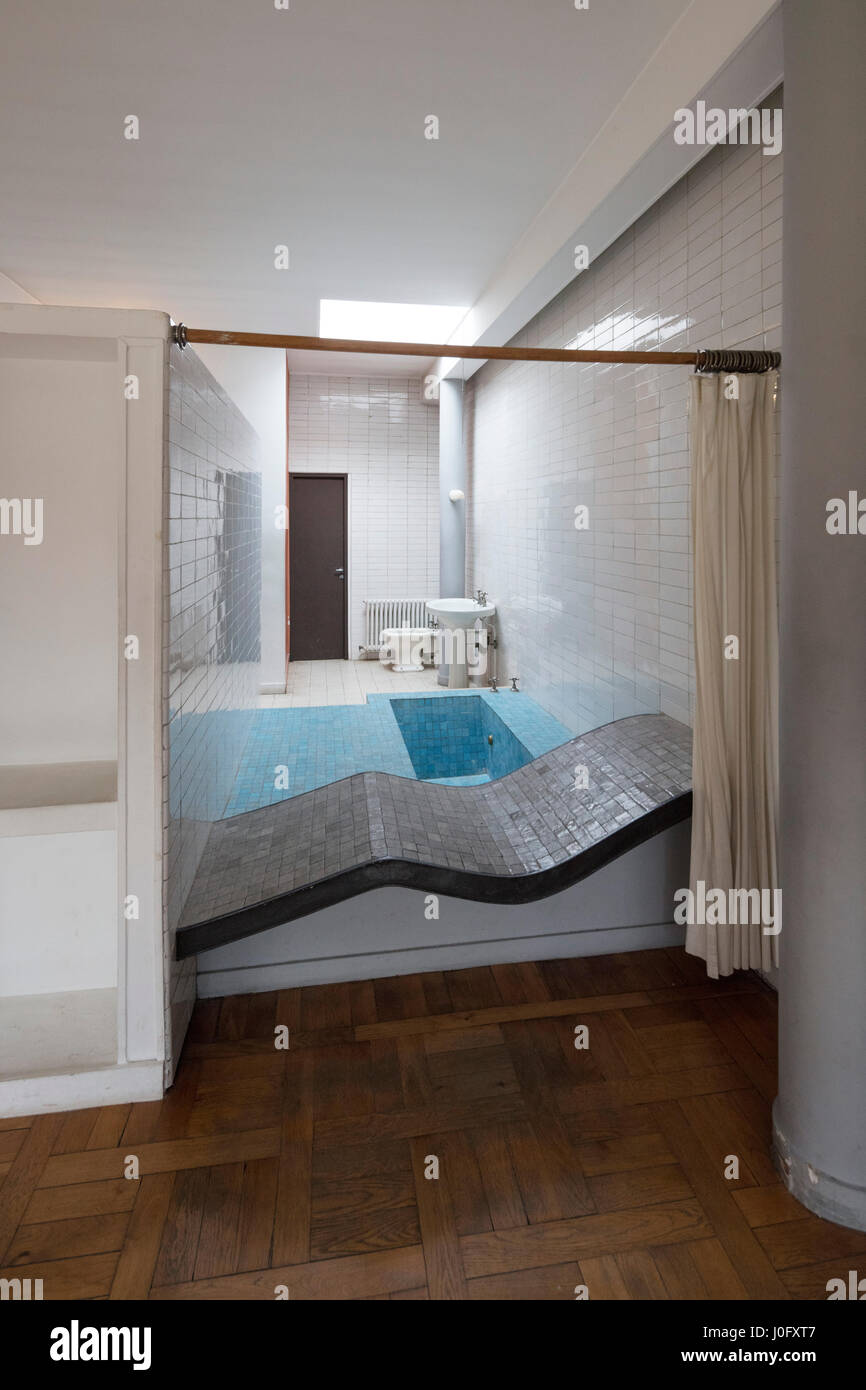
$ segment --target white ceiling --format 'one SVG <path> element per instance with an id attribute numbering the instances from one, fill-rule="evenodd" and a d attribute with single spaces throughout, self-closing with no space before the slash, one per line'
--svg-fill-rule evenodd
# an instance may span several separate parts
<path id="1" fill-rule="evenodd" d="M 294 0 L 286 12 L 264 0 L 43 0 L 6 9 L 0 23 L 0 119 L 4 135 L 0 157 L 0 268 L 42 302 L 158 308 L 196 327 L 317 335 L 320 297 L 472 305 L 606 121 L 691 0 L 595 0 L 582 12 L 569 0 Z M 421 369 L 420 360 L 363 358 L 366 371 Z M 274 246 L 289 245 L 291 269 L 274 270 Z M 440 120 L 440 140 L 424 139 L 424 119 L 434 113 Z M 123 139 L 124 117 L 139 116 L 140 140 Z"/>

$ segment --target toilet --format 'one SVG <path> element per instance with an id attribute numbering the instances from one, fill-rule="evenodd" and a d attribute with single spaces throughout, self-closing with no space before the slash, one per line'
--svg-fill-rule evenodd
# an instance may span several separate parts
<path id="1" fill-rule="evenodd" d="M 405 673 L 423 671 L 425 665 L 434 664 L 434 633 L 431 628 L 415 628 L 391 628 L 382 630 L 379 639 L 379 660 L 385 664 L 390 664 L 395 672 Z"/>

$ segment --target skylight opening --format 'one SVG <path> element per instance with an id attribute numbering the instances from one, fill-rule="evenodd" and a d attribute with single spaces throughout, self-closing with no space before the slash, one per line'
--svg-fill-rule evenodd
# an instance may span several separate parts
<path id="1" fill-rule="evenodd" d="M 468 307 L 322 299 L 320 303 L 320 337 L 394 342 L 445 343 L 468 312 Z"/>

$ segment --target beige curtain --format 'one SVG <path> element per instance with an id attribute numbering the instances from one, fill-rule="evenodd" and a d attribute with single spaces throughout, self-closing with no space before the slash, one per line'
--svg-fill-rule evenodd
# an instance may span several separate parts
<path id="1" fill-rule="evenodd" d="M 694 806 L 691 851 L 691 888 L 699 905 L 702 891 L 742 889 L 768 890 L 767 903 L 777 888 L 778 730 L 778 650 L 776 554 L 775 550 L 773 417 L 776 373 L 729 376 L 718 374 L 691 377 L 690 418 L 696 679 L 693 769 Z M 728 920 L 711 926 L 699 920 L 687 928 L 686 951 L 706 960 L 708 976 L 716 978 L 744 968 L 768 969 L 778 963 L 778 936 L 764 933 L 765 921 L 751 922 L 752 912 L 724 912 Z M 732 636 L 740 643 L 738 659 L 726 659 L 726 648 L 733 651 Z"/>

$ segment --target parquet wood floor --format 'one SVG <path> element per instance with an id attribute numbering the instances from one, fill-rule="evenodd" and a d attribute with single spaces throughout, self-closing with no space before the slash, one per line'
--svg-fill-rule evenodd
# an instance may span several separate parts
<path id="1" fill-rule="evenodd" d="M 866 1265 L 866 1235 L 813 1218 L 780 1185 L 769 1155 L 770 1105 L 775 1093 L 775 995 L 754 975 L 708 982 L 699 963 L 676 949 L 498 966 L 232 997 L 198 1003 L 175 1084 L 162 1101 L 0 1121 L 0 1278 L 42 1278 L 45 1299 L 274 1299 L 280 1285 L 292 1300 L 435 1299 L 520 1300 L 572 1299 L 583 1284 L 593 1300 L 825 1299 L 827 1280 Z M 275 1026 L 289 1027 L 290 1049 L 275 1048 Z M 588 1048 L 575 1048 L 575 1027 L 588 1027 Z M 130 1155 L 138 1159 L 138 1179 L 123 1176 Z M 738 1157 L 739 1176 L 724 1176 L 730 1154 Z"/>

